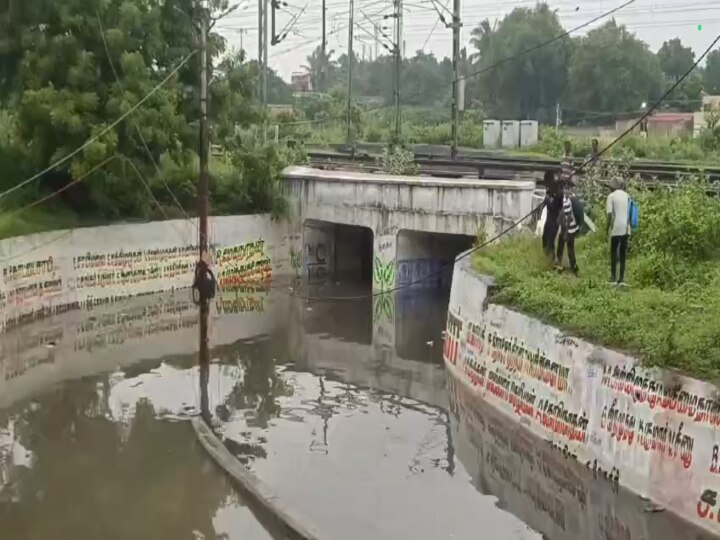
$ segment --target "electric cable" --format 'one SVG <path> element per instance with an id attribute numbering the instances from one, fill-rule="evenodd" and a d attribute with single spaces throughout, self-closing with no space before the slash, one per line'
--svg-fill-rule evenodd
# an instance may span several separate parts
<path id="1" fill-rule="evenodd" d="M 159 167 L 152 154 L 139 126 L 136 126 L 136 130 L 144 147 L 144 148 L 158 175 L 172 199 L 181 211 L 185 218 L 189 219 L 188 215 L 170 187 L 161 172 Z M 96 9 L 96 15 L 106 55 L 115 79 L 124 98 L 127 96 L 111 56 L 101 19 Z M 235 7 L 239 5 L 238 3 Z"/>
<path id="2" fill-rule="evenodd" d="M 198 51 L 194 50 L 183 58 L 176 67 L 171 70 L 169 74 L 148 93 L 134 105 L 131 107 L 117 119 L 98 133 L 89 139 L 75 150 L 53 163 L 43 170 L 27 179 L 19 183 L 5 191 L 0 193 L 0 199 L 1 199 L 30 183 L 36 180 L 57 167 L 67 162 L 112 130 L 148 100 L 168 82 Z"/>
<path id="3" fill-rule="evenodd" d="M 537 50 L 567 37 L 571 34 L 621 10 L 629 5 L 633 4 L 637 0 L 629 0 L 624 3 L 608 11 L 603 13 L 584 23 L 541 43 L 523 50 L 517 54 L 500 60 L 492 65 L 461 77 L 457 77 L 457 82 L 483 74 L 509 62 L 517 59 L 529 53 Z"/>
<path id="4" fill-rule="evenodd" d="M 446 267 L 463 259 L 501 238 L 517 227 L 538 211 L 534 209 L 510 226 L 486 241 L 464 252 L 453 261 L 445 264 L 439 270 L 405 284 L 386 290 L 363 295 L 335 297 L 331 296 L 323 297 L 316 297 L 300 295 L 293 293 L 286 293 L 293 297 L 308 301 L 334 301 L 357 300 L 382 296 L 405 289 L 436 276 L 441 275 Z M 589 158 L 584 161 L 571 173 L 570 178 L 575 176 L 589 165 L 608 151 L 630 133 L 654 111 L 692 72 L 711 51 L 720 40 L 720 33 L 685 74 L 681 77 L 653 104 L 644 112 L 642 116 L 608 145 L 599 151 L 598 155 L 593 158 Z M 277 289 L 284 290 L 282 287 Z"/>

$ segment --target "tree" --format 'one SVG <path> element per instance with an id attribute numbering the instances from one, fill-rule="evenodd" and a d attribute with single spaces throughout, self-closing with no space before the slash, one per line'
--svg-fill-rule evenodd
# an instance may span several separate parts
<path id="1" fill-rule="evenodd" d="M 332 58 L 334 51 L 326 51 L 326 55 L 323 59 L 323 51 L 320 45 L 307 58 L 307 63 L 303 67 L 310 75 L 313 90 L 323 92 L 327 91 L 327 82 L 335 78 L 337 67 Z"/>
<path id="2" fill-rule="evenodd" d="M 450 95 L 450 82 L 445 78 L 436 58 L 433 54 L 427 54 L 418 50 L 414 57 L 404 62 L 401 81 L 401 98 L 404 105 L 435 105 L 446 97 Z"/>
<path id="3" fill-rule="evenodd" d="M 488 72 L 477 77 L 478 93 L 489 114 L 504 118 L 538 118 L 542 120 L 552 111 L 564 90 L 567 79 L 567 59 L 569 52 L 568 43 L 564 40 L 550 46 L 540 48 L 525 55 L 525 50 L 543 43 L 563 33 L 557 14 L 545 4 L 538 4 L 534 9 L 516 8 L 502 20 L 495 30 L 484 20 L 473 32 L 472 43 L 478 51 L 472 56 L 476 61 L 474 67 L 476 71 L 492 66 L 508 58 L 517 57 L 517 60 L 504 63 Z"/>
<path id="4" fill-rule="evenodd" d="M 661 72 L 657 58 L 649 49 L 646 43 L 638 39 L 623 26 L 620 26 L 613 20 L 598 28 L 591 31 L 585 36 L 579 39 L 571 58 L 569 70 L 569 103 L 578 110 L 618 113 L 639 110 L 643 102 L 649 102 L 658 97 L 661 87 Z"/>
<path id="5" fill-rule="evenodd" d="M 657 54 L 662 72 L 668 77 L 674 81 L 676 81 L 691 69 L 695 61 L 695 55 L 690 47 L 684 47 L 680 39 L 675 38 L 668 41 L 664 42 Z"/>
<path id="6" fill-rule="evenodd" d="M 704 89 L 707 94 L 716 95 L 720 95 L 720 50 L 714 50 L 708 55 L 704 78 Z"/>

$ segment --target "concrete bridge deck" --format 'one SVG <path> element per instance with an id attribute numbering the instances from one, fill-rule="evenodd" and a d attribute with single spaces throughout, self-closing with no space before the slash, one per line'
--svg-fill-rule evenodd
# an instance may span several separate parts
<path id="1" fill-rule="evenodd" d="M 348 253 L 348 247 L 361 247 L 367 244 L 371 254 L 373 283 L 376 290 L 394 288 L 402 265 L 411 260 L 413 269 L 402 275 L 429 273 L 440 262 L 451 260 L 482 232 L 491 238 L 532 211 L 535 182 L 526 180 L 517 181 L 439 178 L 321 170 L 308 167 L 288 167 L 282 174 L 283 189 L 290 202 L 293 227 L 297 237 L 302 237 L 303 271 L 310 276 L 331 275 L 344 269 L 361 268 L 363 256 Z M 465 242 L 447 242 L 419 234 L 464 236 Z M 352 230 L 348 226 L 368 229 L 367 234 Z"/>

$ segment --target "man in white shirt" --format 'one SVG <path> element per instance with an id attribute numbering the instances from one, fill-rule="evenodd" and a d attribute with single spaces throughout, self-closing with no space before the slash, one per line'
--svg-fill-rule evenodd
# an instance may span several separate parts
<path id="1" fill-rule="evenodd" d="M 611 265 L 611 282 L 620 285 L 624 285 L 626 258 L 629 234 L 630 230 L 629 225 L 629 215 L 630 198 L 628 194 L 625 190 L 625 182 L 621 177 L 617 177 L 612 181 L 615 189 L 607 198 L 607 209 L 608 219 L 607 232 L 610 237 Z M 619 278 L 616 272 L 618 261 L 620 266 Z"/>

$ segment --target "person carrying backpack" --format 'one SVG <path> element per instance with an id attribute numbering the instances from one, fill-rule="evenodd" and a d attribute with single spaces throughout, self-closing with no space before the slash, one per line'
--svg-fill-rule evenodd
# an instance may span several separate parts
<path id="1" fill-rule="evenodd" d="M 555 251 L 555 243 L 557 236 L 559 224 L 559 218 L 562 207 L 563 197 L 561 183 L 557 180 L 553 171 L 546 171 L 544 177 L 544 181 L 546 189 L 546 196 L 543 202 L 546 209 L 546 217 L 543 229 L 543 249 L 545 254 L 552 261 Z"/>
<path id="2" fill-rule="evenodd" d="M 569 261 L 571 271 L 577 276 L 579 272 L 579 268 L 576 261 L 575 246 L 575 240 L 579 233 L 580 229 L 584 222 L 584 212 L 582 204 L 569 188 L 564 189 L 562 207 L 559 218 L 560 232 L 560 237 L 558 242 L 556 258 L 556 268 L 561 271 L 565 247 L 567 244 Z"/>
<path id="3" fill-rule="evenodd" d="M 613 181 L 614 191 L 607 197 L 607 232 L 610 237 L 611 272 L 610 283 L 624 286 L 627 248 L 631 228 L 636 227 L 638 214 L 636 205 L 625 190 L 625 182 L 623 178 L 617 176 Z M 618 262 L 620 267 L 619 277 L 617 273 Z"/>

